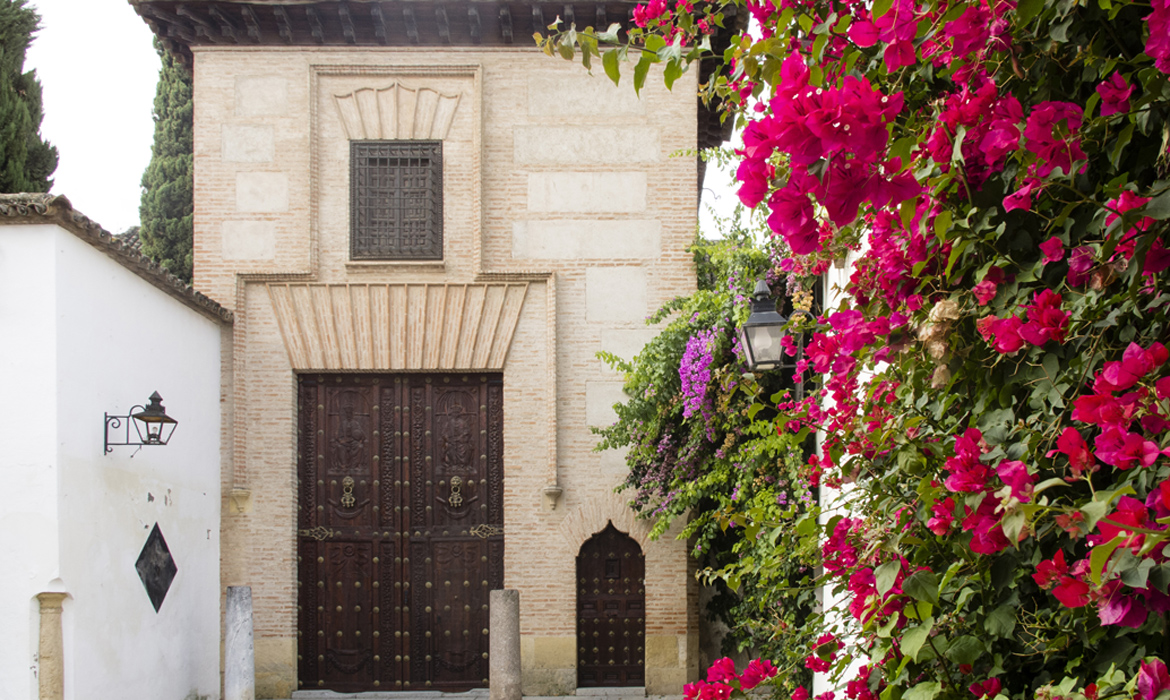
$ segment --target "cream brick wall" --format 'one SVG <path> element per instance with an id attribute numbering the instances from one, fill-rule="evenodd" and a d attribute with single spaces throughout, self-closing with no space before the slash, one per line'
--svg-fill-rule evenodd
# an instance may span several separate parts
<path id="1" fill-rule="evenodd" d="M 613 455 L 594 454 L 589 419 L 604 419 L 621 383 L 594 355 L 605 346 L 631 355 L 646 336 L 643 318 L 664 302 L 694 288 L 694 271 L 685 248 L 694 235 L 697 205 L 695 159 L 668 155 L 696 144 L 694 80 L 681 79 L 669 93 L 652 76 L 641 100 L 575 65 L 545 57 L 534 49 L 313 49 L 195 48 L 195 286 L 236 312 L 235 336 L 225 371 L 230 406 L 225 407 L 223 584 L 253 586 L 259 696 L 285 697 L 296 688 L 296 371 L 290 362 L 265 284 L 282 280 L 322 284 L 469 283 L 506 277 L 530 282 L 504 369 L 505 431 L 506 587 L 520 589 L 526 691 L 561 695 L 575 689 L 575 557 L 582 542 L 611 519 L 626 532 L 639 529 L 613 488 L 620 477 Z M 336 96 L 394 84 L 460 96 L 444 142 L 444 260 L 440 263 L 351 263 L 348 259 L 348 140 Z M 674 540 L 647 541 L 640 531 L 647 560 L 647 691 L 676 693 L 697 671 L 697 629 L 694 594 L 685 545 Z M 554 484 L 564 490 L 554 509 L 548 509 L 543 491 Z"/>

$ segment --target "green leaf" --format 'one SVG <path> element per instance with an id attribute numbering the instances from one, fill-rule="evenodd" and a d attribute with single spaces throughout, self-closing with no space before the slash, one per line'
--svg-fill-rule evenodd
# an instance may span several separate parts
<path id="1" fill-rule="evenodd" d="M 879 18 L 887 13 L 892 8 L 893 0 L 877 0 L 873 3 L 872 12 L 873 19 Z"/>
<path id="2" fill-rule="evenodd" d="M 917 662 L 919 652 L 928 639 L 934 623 L 933 619 L 928 618 L 923 624 L 916 627 L 909 628 L 904 631 L 900 643 L 900 648 L 902 652 L 910 657 Z"/>
<path id="3" fill-rule="evenodd" d="M 892 588 L 901 569 L 901 561 L 894 560 L 881 565 L 875 571 L 876 586 L 879 596 L 883 596 Z"/>
<path id="4" fill-rule="evenodd" d="M 634 88 L 636 93 L 640 95 L 640 91 L 644 86 L 652 60 L 649 54 L 643 53 L 635 67 L 634 74 Z"/>
<path id="5" fill-rule="evenodd" d="M 620 77 L 618 49 L 614 48 L 605 52 L 602 57 L 602 62 L 605 73 L 616 86 L 620 83 Z"/>
<path id="6" fill-rule="evenodd" d="M 941 242 L 945 242 L 953 221 L 953 214 L 948 210 L 943 210 L 935 217 L 934 224 L 934 232 L 937 239 Z"/>
<path id="7" fill-rule="evenodd" d="M 998 638 L 1009 638 L 1013 633 L 1016 625 L 1015 606 L 1005 604 L 998 607 L 993 610 L 984 621 L 984 626 L 987 632 Z"/>
<path id="8" fill-rule="evenodd" d="M 1170 189 L 1149 201 L 1146 205 L 1143 213 L 1147 216 L 1159 220 L 1170 218 Z"/>
<path id="9" fill-rule="evenodd" d="M 939 599 L 939 584 L 936 574 L 931 571 L 919 571 L 906 578 L 902 585 L 903 592 L 917 600 L 937 604 Z"/>
<path id="10" fill-rule="evenodd" d="M 1093 547 L 1090 556 L 1090 574 L 1091 578 L 1095 584 L 1100 585 L 1102 581 L 1102 575 L 1105 567 L 1112 554 L 1122 542 L 1124 538 L 1122 536 L 1118 536 L 1106 543 Z"/>
<path id="11" fill-rule="evenodd" d="M 1025 26 L 1043 10 L 1045 4 L 1044 0 L 1022 0 L 1017 4 L 1016 15 L 1016 26 L 1021 28 Z"/>
<path id="12" fill-rule="evenodd" d="M 963 635 L 953 640 L 946 652 L 947 658 L 958 664 L 972 664 L 984 653 L 985 648 L 982 642 L 977 638 L 971 635 Z"/>
<path id="13" fill-rule="evenodd" d="M 656 34 L 651 34 L 646 37 L 645 44 L 645 49 L 652 53 L 656 53 L 667 46 L 665 39 L 661 36 Z"/>
<path id="14" fill-rule="evenodd" d="M 903 696 L 902 700 L 932 700 L 941 692 L 941 685 L 938 681 L 921 682 L 909 689 Z"/>
<path id="15" fill-rule="evenodd" d="M 1121 156 L 1125 148 L 1129 143 L 1132 137 L 1134 131 L 1135 125 L 1132 122 L 1122 129 L 1118 136 L 1111 156 L 1110 161 L 1114 168 L 1118 168 Z"/>
<path id="16" fill-rule="evenodd" d="M 676 80 L 684 74 L 685 70 L 685 65 L 679 60 L 671 60 L 667 63 L 663 76 L 665 85 L 668 90 L 672 90 L 673 85 Z"/>

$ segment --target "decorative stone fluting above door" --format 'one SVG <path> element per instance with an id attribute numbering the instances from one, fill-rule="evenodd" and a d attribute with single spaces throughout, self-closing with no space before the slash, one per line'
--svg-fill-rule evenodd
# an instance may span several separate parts
<path id="1" fill-rule="evenodd" d="M 448 95 L 429 88 L 410 89 L 396 82 L 385 88 L 362 88 L 349 93 L 334 96 L 341 120 L 349 140 L 408 139 L 422 139 L 441 140 L 446 138 L 460 100 L 461 94 Z"/>
<path id="2" fill-rule="evenodd" d="M 467 284 L 272 284 L 267 287 L 292 368 L 299 371 L 474 370 L 502 370 L 528 288 L 527 283 Z"/>

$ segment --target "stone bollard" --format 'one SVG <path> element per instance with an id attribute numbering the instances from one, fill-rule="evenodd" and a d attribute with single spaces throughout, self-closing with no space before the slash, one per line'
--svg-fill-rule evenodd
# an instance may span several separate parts
<path id="1" fill-rule="evenodd" d="M 224 700 L 255 700 L 255 667 L 254 660 L 252 595 L 250 586 L 233 586 L 227 588 L 224 664 Z"/>
<path id="2" fill-rule="evenodd" d="M 489 593 L 490 613 L 489 682 L 490 700 L 521 700 L 521 665 L 519 611 L 520 598 L 518 590 L 494 590 Z"/>

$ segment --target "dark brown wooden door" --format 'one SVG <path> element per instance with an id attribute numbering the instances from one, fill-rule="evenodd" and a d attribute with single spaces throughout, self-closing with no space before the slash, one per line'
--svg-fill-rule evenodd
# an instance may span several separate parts
<path id="1" fill-rule="evenodd" d="M 583 545 L 577 560 L 578 604 L 578 687 L 633 687 L 645 685 L 644 658 L 645 630 L 644 557 L 638 544 L 627 535 L 620 532 L 610 523 L 602 532 L 595 535 Z"/>
<path id="2" fill-rule="evenodd" d="M 499 374 L 436 375 L 307 375 L 300 378 L 299 439 L 298 654 L 300 687 L 350 692 L 377 690 L 438 690 L 454 692 L 486 687 L 488 676 L 488 591 L 503 587 L 503 546 L 502 381 Z"/>

